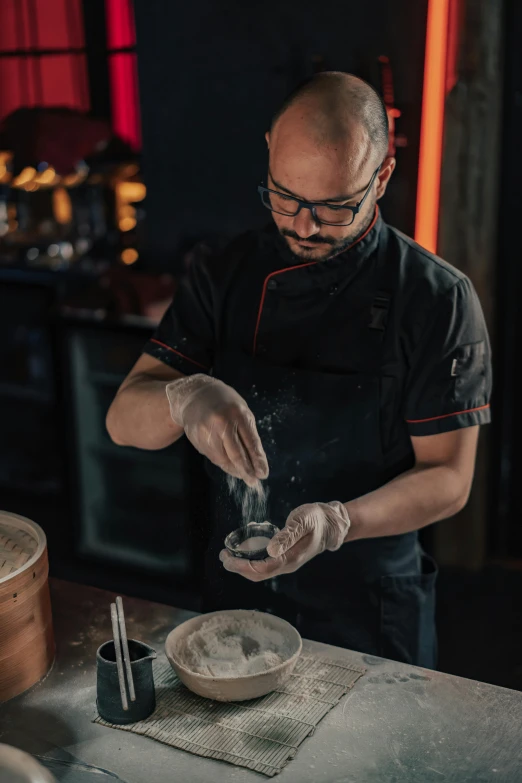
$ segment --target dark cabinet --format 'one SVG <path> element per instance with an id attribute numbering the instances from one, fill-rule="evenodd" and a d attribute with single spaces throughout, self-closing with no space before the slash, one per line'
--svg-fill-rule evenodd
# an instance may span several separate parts
<path id="1" fill-rule="evenodd" d="M 63 486 L 62 462 L 60 456 L 59 427 L 57 415 L 55 371 L 52 341 L 51 314 L 55 299 L 55 288 L 46 284 L 30 283 L 22 286 L 15 282 L 3 281 L 0 288 L 0 435 L 0 507 L 10 506 L 16 493 L 30 499 L 42 496 L 48 501 L 59 494 Z"/>
<path id="2" fill-rule="evenodd" d="M 62 307 L 72 286 L 85 287 L 87 282 L 41 272 L 16 274 L 0 271 L 0 508 L 30 517 L 40 524 L 47 534 L 52 575 L 197 609 L 200 568 L 205 541 L 207 482 L 200 457 L 185 439 L 166 449 L 154 452 L 115 446 L 105 429 L 105 416 L 119 385 L 136 361 L 155 324 L 140 316 L 103 317 L 93 308 L 81 310 Z"/>
<path id="3" fill-rule="evenodd" d="M 105 427 L 105 416 L 120 384 L 138 357 L 151 329 L 145 328 L 123 328 L 106 324 L 101 327 L 70 322 L 64 331 L 70 413 L 69 449 L 74 456 L 70 466 L 73 503 L 76 507 L 75 523 L 77 552 L 83 556 L 179 581 L 190 580 L 194 574 L 193 551 L 192 500 L 201 477 L 192 469 L 193 459 L 185 439 L 162 451 L 153 452 L 118 446 L 112 443 Z"/>

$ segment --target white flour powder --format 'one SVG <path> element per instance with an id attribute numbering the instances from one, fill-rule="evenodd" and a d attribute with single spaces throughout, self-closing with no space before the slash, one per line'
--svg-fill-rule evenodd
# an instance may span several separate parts
<path id="1" fill-rule="evenodd" d="M 266 624 L 253 613 L 251 617 L 240 619 L 224 615 L 217 615 L 204 622 L 199 629 L 187 637 L 178 653 L 180 662 L 192 671 L 201 674 L 217 677 L 237 677 L 261 673 L 282 663 L 286 658 L 285 649 L 288 645 L 283 635 Z"/>
<path id="2" fill-rule="evenodd" d="M 266 536 L 252 536 L 241 543 L 235 548 L 239 551 L 252 552 L 266 548 L 271 539 Z"/>
<path id="3" fill-rule="evenodd" d="M 253 487 L 249 487 L 244 481 L 228 475 L 227 480 L 229 491 L 234 498 L 236 503 L 241 510 L 242 520 L 242 525 L 246 525 L 250 522 L 264 522 L 267 518 L 267 492 L 262 482 L 258 480 Z"/>

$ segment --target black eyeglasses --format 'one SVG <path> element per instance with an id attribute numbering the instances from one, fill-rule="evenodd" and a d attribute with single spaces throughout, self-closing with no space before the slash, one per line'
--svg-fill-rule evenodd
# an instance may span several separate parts
<path id="1" fill-rule="evenodd" d="M 258 189 L 263 205 L 273 212 L 287 216 L 296 216 L 304 208 L 309 209 L 315 222 L 320 224 L 346 226 L 351 225 L 371 190 L 377 175 L 381 168 L 382 163 L 375 171 L 362 198 L 357 204 L 352 206 L 344 205 L 340 206 L 318 202 L 307 202 L 260 185 Z"/>

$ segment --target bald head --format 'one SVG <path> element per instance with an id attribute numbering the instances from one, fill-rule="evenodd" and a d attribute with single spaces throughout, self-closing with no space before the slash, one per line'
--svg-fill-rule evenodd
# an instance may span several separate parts
<path id="1" fill-rule="evenodd" d="M 270 195 L 262 201 L 272 212 L 273 219 L 292 253 L 301 260 L 323 260 L 341 252 L 364 234 L 375 218 L 377 201 L 383 195 L 395 165 L 395 159 L 388 156 L 388 122 L 385 107 L 379 95 L 366 83 L 355 76 L 338 72 L 325 72 L 315 76 L 292 93 L 274 117 L 271 129 L 266 135 L 269 152 L 268 186 Z"/>
<path id="2" fill-rule="evenodd" d="M 345 153 L 358 159 L 359 166 L 370 158 L 381 162 L 385 157 L 388 147 L 388 120 L 385 106 L 379 94 L 362 79 L 343 72 L 324 72 L 316 75 L 295 89 L 287 98 L 272 120 L 270 135 L 274 140 L 278 133 L 289 129 L 293 133 L 309 135 L 318 144 L 344 148 Z"/>

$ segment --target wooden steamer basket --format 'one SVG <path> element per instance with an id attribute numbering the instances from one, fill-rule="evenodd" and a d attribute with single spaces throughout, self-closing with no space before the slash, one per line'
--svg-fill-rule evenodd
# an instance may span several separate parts
<path id="1" fill-rule="evenodd" d="M 5 701 L 21 693 L 39 681 L 49 670 L 53 664 L 55 650 L 48 579 L 48 562 L 46 536 L 38 524 L 18 515 L 0 511 L 0 702 Z"/>

